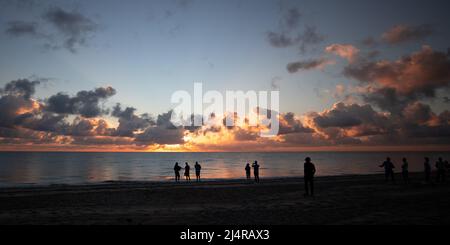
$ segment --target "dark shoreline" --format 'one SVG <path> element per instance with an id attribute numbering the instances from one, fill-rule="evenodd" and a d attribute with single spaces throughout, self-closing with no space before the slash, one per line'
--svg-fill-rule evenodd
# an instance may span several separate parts
<path id="1" fill-rule="evenodd" d="M 264 179 L 258 184 L 241 180 L 211 181 L 198 183 L 150 182 L 110 182 L 93 185 L 57 185 L 41 187 L 13 188 L 0 188 L 0 224 L 149 224 L 176 225 L 245 224 L 254 225 L 275 224 L 398 224 L 450 224 L 450 182 L 439 184 L 426 184 L 421 173 L 411 173 L 411 184 L 406 185 L 402 183 L 401 176 L 397 174 L 397 184 L 385 183 L 383 174 L 316 177 L 316 197 L 303 197 L 303 178 L 286 178 Z"/>
<path id="2" fill-rule="evenodd" d="M 154 180 L 156 181 L 132 181 L 110 180 L 98 182 L 74 183 L 41 184 L 31 183 L 23 183 L 15 185 L 8 185 L 0 186 L 0 194 L 2 191 L 21 190 L 29 189 L 30 190 L 52 188 L 86 188 L 93 187 L 93 188 L 121 186 L 142 186 L 146 187 L 161 186 L 179 186 L 184 184 L 189 186 L 196 185 L 225 184 L 229 184 L 244 183 L 249 184 L 253 183 L 253 178 L 250 180 L 246 180 L 243 176 L 242 178 L 204 179 L 197 183 L 193 177 L 190 183 L 182 179 L 177 184 L 174 179 L 162 181 Z M 315 180 L 322 180 L 338 178 L 345 178 L 371 176 L 385 176 L 381 173 L 373 173 L 371 174 L 350 174 L 334 175 L 316 176 Z M 303 181 L 303 177 L 299 176 L 288 176 L 284 177 L 261 177 L 261 182 L 270 183 L 282 181 Z M 412 172 L 411 175 L 418 176 L 423 173 L 419 172 Z M 398 178 L 402 178 L 397 172 Z"/>

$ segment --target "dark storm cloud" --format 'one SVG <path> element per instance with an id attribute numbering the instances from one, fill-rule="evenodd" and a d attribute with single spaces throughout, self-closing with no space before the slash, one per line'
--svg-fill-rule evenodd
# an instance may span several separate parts
<path id="1" fill-rule="evenodd" d="M 403 111 L 403 116 L 406 121 L 410 123 L 414 123 L 421 124 L 427 123 L 429 121 L 435 116 L 430 106 L 422 103 L 420 102 L 414 102 L 406 107 Z"/>
<path id="2" fill-rule="evenodd" d="M 113 135 L 130 137 L 134 136 L 135 132 L 139 130 L 142 130 L 155 123 L 146 113 L 140 116 L 135 115 L 136 108 L 131 107 L 127 107 L 124 109 L 122 109 L 120 104 L 116 104 L 112 111 L 112 116 L 119 118 L 119 125 L 115 131 Z"/>
<path id="3" fill-rule="evenodd" d="M 61 115 L 50 113 L 39 113 L 33 114 L 29 113 L 22 116 L 21 120 L 16 122 L 19 126 L 29 129 L 40 131 L 51 132 L 63 134 L 66 132 L 70 125 L 63 120 L 67 117 L 65 115 Z"/>
<path id="4" fill-rule="evenodd" d="M 90 91 L 80 91 L 73 97 L 63 93 L 59 93 L 48 98 L 47 103 L 45 110 L 51 112 L 62 114 L 78 114 L 88 118 L 93 117 L 99 116 L 108 112 L 100 107 L 100 102 L 112 96 L 116 93 L 115 89 L 111 87 L 100 87 Z"/>
<path id="5" fill-rule="evenodd" d="M 314 132 L 311 128 L 305 127 L 299 119 L 295 118 L 295 114 L 291 112 L 287 112 L 289 113 L 281 114 L 279 115 L 280 121 L 279 126 L 279 130 L 278 134 L 281 135 L 291 134 L 296 133 L 310 133 Z"/>
<path id="6" fill-rule="evenodd" d="M 370 89 L 367 90 L 367 93 L 361 94 L 362 98 L 367 102 L 374 105 L 378 106 L 380 109 L 394 113 L 398 113 L 402 111 L 405 107 L 407 105 L 413 101 L 417 99 L 413 96 L 402 96 L 398 94 L 395 88 L 383 87 L 382 88 Z"/>
<path id="7" fill-rule="evenodd" d="M 433 34 L 433 30 L 432 26 L 423 24 L 425 25 L 414 26 L 402 25 L 397 25 L 393 27 L 381 35 L 382 41 L 391 44 L 399 44 L 411 41 L 421 40 Z"/>
<path id="8" fill-rule="evenodd" d="M 5 94 L 13 95 L 17 96 L 21 96 L 27 99 L 29 99 L 35 92 L 35 87 L 40 84 L 40 81 L 31 81 L 27 79 L 18 79 L 20 80 L 15 80 L 10 82 L 5 85 L 3 89 L 0 89 L 0 93 Z"/>
<path id="9" fill-rule="evenodd" d="M 93 119 L 78 117 L 77 116 L 69 126 L 65 128 L 64 135 L 79 136 L 110 136 L 114 134 L 115 129 L 108 126 L 107 122 L 103 119 Z"/>
<path id="10" fill-rule="evenodd" d="M 70 143 L 69 139 L 65 137 L 61 137 L 55 133 L 49 132 L 45 132 L 27 129 L 25 128 L 8 128 L 0 127 L 0 144 L 35 144 L 64 143 Z"/>
<path id="11" fill-rule="evenodd" d="M 405 56 L 395 61 L 384 60 L 374 61 L 361 60 L 353 64 L 348 65 L 343 72 L 345 76 L 359 81 L 365 84 L 369 84 L 371 87 L 364 96 L 367 101 L 376 103 L 380 108 L 392 111 L 392 109 L 402 106 L 421 98 L 435 98 L 437 89 L 448 88 L 450 84 L 450 57 L 445 53 L 432 50 L 429 46 L 424 46 L 421 50 L 410 55 Z"/>
<path id="12" fill-rule="evenodd" d="M 35 87 L 41 82 L 37 81 L 30 81 L 26 79 L 18 79 L 20 80 L 15 80 L 8 83 L 0 90 L 0 95 L 2 95 L 0 98 L 0 126 L 9 127 L 13 126 L 25 116 L 21 114 L 26 114 L 34 110 L 37 103 L 31 100 L 31 96 L 35 93 Z"/>
<path id="13" fill-rule="evenodd" d="M 64 37 L 64 48 L 65 48 L 72 52 L 76 52 L 78 46 L 82 46 L 86 45 L 87 40 L 91 34 L 95 33 L 98 29 L 98 25 L 92 20 L 87 17 L 76 11 L 67 11 L 61 8 L 57 7 L 53 7 L 46 12 L 43 16 L 44 20 L 45 20 L 54 26 Z"/>
<path id="14" fill-rule="evenodd" d="M 294 62 L 290 63 L 287 65 L 287 69 L 289 73 L 294 73 L 299 71 L 300 70 L 308 70 L 321 68 L 325 65 L 327 64 L 328 60 L 321 58 L 323 59 L 314 59 L 303 61 Z"/>
<path id="15" fill-rule="evenodd" d="M 185 129 L 181 127 L 176 127 L 171 123 L 170 118 L 171 120 L 172 111 L 169 112 L 158 115 L 155 126 L 148 127 L 145 131 L 141 133 L 136 135 L 135 140 L 138 144 L 184 144 L 184 138 L 183 140 Z"/>
<path id="16" fill-rule="evenodd" d="M 164 127 L 156 126 L 147 128 L 144 132 L 137 135 L 134 141 L 138 144 L 150 145 L 153 144 L 184 144 L 183 136 L 184 138 L 184 129 L 180 128 L 174 129 L 169 129 Z"/>
<path id="17" fill-rule="evenodd" d="M 340 128 L 351 127 L 361 125 L 365 121 L 369 121 L 373 118 L 376 113 L 369 105 L 361 106 L 354 104 L 348 106 L 342 103 L 339 103 L 335 105 L 333 109 L 326 112 L 320 115 L 315 116 L 313 120 L 318 126 L 322 128 L 335 127 L 342 127 Z"/>

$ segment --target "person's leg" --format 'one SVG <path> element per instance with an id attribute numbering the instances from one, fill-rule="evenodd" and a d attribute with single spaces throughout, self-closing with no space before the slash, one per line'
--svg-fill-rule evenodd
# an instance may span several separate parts
<path id="1" fill-rule="evenodd" d="M 309 194 L 308 180 L 305 176 L 304 180 L 305 194 L 307 197 Z"/>

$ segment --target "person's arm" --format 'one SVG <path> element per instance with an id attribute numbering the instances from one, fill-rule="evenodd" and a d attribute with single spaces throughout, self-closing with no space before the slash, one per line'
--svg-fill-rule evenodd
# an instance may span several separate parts
<path id="1" fill-rule="evenodd" d="M 317 173 L 316 172 L 316 169 L 314 163 L 312 166 L 313 174 Z"/>
<path id="2" fill-rule="evenodd" d="M 378 166 L 380 167 L 384 167 L 385 163 L 384 162 L 380 165 Z"/>

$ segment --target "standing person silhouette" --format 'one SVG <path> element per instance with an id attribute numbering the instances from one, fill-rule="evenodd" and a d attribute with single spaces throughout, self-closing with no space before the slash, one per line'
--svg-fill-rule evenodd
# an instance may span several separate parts
<path id="1" fill-rule="evenodd" d="M 259 170 L 260 164 L 259 166 L 256 160 L 252 165 L 252 166 L 254 170 L 254 178 L 256 183 L 259 183 Z"/>
<path id="2" fill-rule="evenodd" d="M 394 183 L 395 181 L 394 176 L 394 172 L 393 170 L 395 167 L 393 163 L 392 163 L 390 158 L 388 156 L 386 159 L 379 167 L 384 167 L 385 173 L 385 179 L 386 183 L 389 179 L 389 176 Z"/>
<path id="3" fill-rule="evenodd" d="M 439 157 L 438 160 L 435 165 L 437 169 L 436 182 L 445 182 L 446 169 L 446 165 L 444 161 L 443 161 L 441 157 Z"/>
<path id="4" fill-rule="evenodd" d="M 196 162 L 194 166 L 195 167 L 196 177 L 196 181 L 199 182 L 200 180 L 201 165 L 197 162 Z"/>
<path id="5" fill-rule="evenodd" d="M 304 178 L 305 192 L 304 196 L 310 196 L 308 195 L 314 196 L 314 176 L 316 172 L 316 170 L 315 165 L 311 162 L 311 158 L 310 157 L 306 157 L 305 159 L 304 168 Z"/>
<path id="6" fill-rule="evenodd" d="M 186 181 L 190 181 L 190 167 L 187 161 L 185 164 L 185 170 L 184 174 Z"/>
<path id="7" fill-rule="evenodd" d="M 408 171 L 409 165 L 406 158 L 404 158 L 402 159 L 403 163 L 401 167 L 402 169 L 402 173 L 403 179 L 405 184 L 409 183 L 409 169 Z"/>
<path id="8" fill-rule="evenodd" d="M 180 178 L 180 172 L 181 168 L 178 164 L 178 162 L 176 162 L 174 167 L 175 177 L 175 181 L 178 182 L 179 182 Z"/>
<path id="9" fill-rule="evenodd" d="M 249 163 L 247 163 L 245 168 L 246 176 L 247 180 L 250 180 L 251 176 L 251 168 Z"/>
<path id="10" fill-rule="evenodd" d="M 424 168 L 425 180 L 428 184 L 430 181 L 431 174 L 431 170 L 430 159 L 428 157 L 425 157 Z"/>

